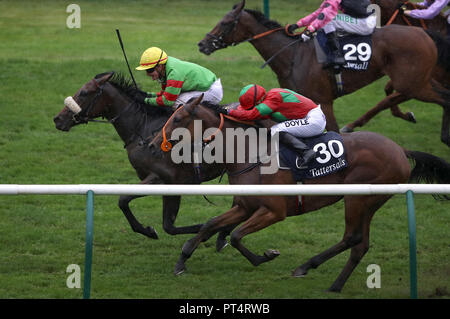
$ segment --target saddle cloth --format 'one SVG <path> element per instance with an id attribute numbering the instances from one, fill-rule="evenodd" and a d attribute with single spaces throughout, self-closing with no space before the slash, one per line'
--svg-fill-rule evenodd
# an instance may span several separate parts
<path id="1" fill-rule="evenodd" d="M 328 175 L 339 171 L 347 166 L 346 154 L 345 151 L 342 136 L 335 132 L 328 132 L 321 135 L 302 140 L 311 148 L 316 151 L 317 157 L 310 162 L 306 168 L 299 168 L 298 164 L 301 162 L 301 158 L 293 151 L 282 144 L 279 144 L 278 161 L 278 165 L 280 169 L 291 169 L 295 181 L 300 181 Z"/>
<path id="2" fill-rule="evenodd" d="M 370 35 L 365 36 L 353 34 L 347 34 L 339 38 L 340 47 L 343 53 L 346 63 L 343 68 L 359 71 L 363 71 L 367 70 L 372 54 L 372 36 Z M 322 30 L 318 30 L 316 38 L 315 36 L 314 41 L 318 63 L 329 63 L 334 61 L 333 54 L 327 44 L 327 38 L 325 32 Z"/>

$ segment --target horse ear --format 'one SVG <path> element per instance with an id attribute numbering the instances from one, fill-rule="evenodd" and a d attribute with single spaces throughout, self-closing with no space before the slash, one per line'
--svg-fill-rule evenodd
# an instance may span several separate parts
<path id="1" fill-rule="evenodd" d="M 202 93 L 199 97 L 195 98 L 190 102 L 189 102 L 185 105 L 185 109 L 190 113 L 192 113 L 197 105 L 201 102 L 204 96 L 204 93 Z"/>
<path id="2" fill-rule="evenodd" d="M 245 6 L 245 0 L 244 0 L 235 8 L 235 12 L 237 13 L 240 13 Z"/>
<path id="3" fill-rule="evenodd" d="M 93 79 L 98 83 L 96 84 L 101 85 L 108 81 L 114 74 L 115 72 L 113 71 L 111 72 L 106 73 L 99 75 L 98 75 Z"/>

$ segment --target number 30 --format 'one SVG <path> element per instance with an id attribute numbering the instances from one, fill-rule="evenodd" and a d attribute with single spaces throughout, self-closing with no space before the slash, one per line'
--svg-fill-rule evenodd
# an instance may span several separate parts
<path id="1" fill-rule="evenodd" d="M 330 140 L 327 144 L 323 143 L 319 143 L 314 146 L 313 150 L 317 152 L 321 155 L 324 155 L 324 159 L 320 156 L 316 158 L 317 161 L 322 164 L 326 163 L 330 160 L 332 155 L 335 158 L 337 158 L 344 154 L 344 148 L 341 142 L 337 140 Z M 335 147 L 336 145 L 337 151 L 336 152 L 334 145 Z"/>

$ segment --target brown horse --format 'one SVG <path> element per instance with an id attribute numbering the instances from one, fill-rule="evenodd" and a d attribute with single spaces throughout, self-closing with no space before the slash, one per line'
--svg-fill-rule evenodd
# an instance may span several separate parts
<path id="1" fill-rule="evenodd" d="M 296 196 L 234 196 L 233 207 L 225 213 L 211 219 L 203 226 L 195 237 L 187 241 L 183 246 L 181 255 L 175 267 L 175 274 L 183 273 L 186 269 L 185 263 L 201 242 L 206 240 L 218 231 L 224 230 L 231 231 L 237 225 L 244 223 L 231 233 L 230 243 L 255 266 L 273 259 L 280 254 L 275 250 L 268 250 L 262 255 L 257 255 L 247 249 L 241 242 L 243 237 L 283 220 L 287 217 L 314 211 L 343 199 L 345 204 L 345 232 L 341 242 L 314 257 L 294 270 L 293 277 L 305 276 L 309 269 L 314 268 L 347 249 L 351 248 L 351 255 L 343 270 L 331 287 L 330 291 L 340 291 L 346 281 L 369 248 L 369 230 L 371 219 L 375 213 L 392 195 L 373 195 L 369 196 L 347 195 L 344 196 L 303 196 L 301 213 L 298 209 L 298 202 Z M 405 150 L 388 138 L 372 132 L 357 132 L 342 135 L 346 151 L 348 166 L 339 172 L 309 180 L 304 180 L 305 184 L 398 184 L 426 177 L 428 182 L 435 181 L 442 183 L 450 183 L 450 164 L 430 154 Z M 249 153 L 249 143 L 244 147 L 246 160 L 239 163 L 231 161 L 226 162 L 228 148 L 228 130 L 236 132 L 235 128 L 246 129 L 250 126 L 226 119 L 219 125 L 219 116 L 223 109 L 207 104 L 199 104 L 201 96 L 181 108 L 166 125 L 166 133 L 169 137 L 175 128 L 183 127 L 190 131 L 191 137 L 195 136 L 195 120 L 202 120 L 202 133 L 208 129 L 220 127 L 223 133 L 218 146 L 222 146 L 223 158 L 229 177 L 229 184 L 295 184 L 291 170 L 279 170 L 273 174 L 261 174 L 260 172 L 265 164 L 255 165 L 248 159 L 255 154 Z M 158 136 L 151 142 L 158 147 L 162 139 Z M 415 169 L 411 169 L 408 158 L 416 161 Z M 267 149 L 271 148 L 269 139 Z M 237 135 L 231 134 L 233 139 Z M 236 155 L 236 146 L 233 151 Z"/>
<path id="2" fill-rule="evenodd" d="M 377 4 L 380 8 L 381 25 L 392 24 L 396 24 L 408 26 L 413 26 L 425 28 L 428 30 L 436 32 L 445 37 L 447 36 L 447 20 L 443 15 L 439 15 L 430 20 L 420 20 L 408 17 L 402 14 L 399 10 L 400 5 L 404 5 L 409 9 L 414 9 L 418 6 L 408 1 L 390 0 L 372 0 L 372 3 Z M 382 101 L 358 119 L 353 122 L 346 125 L 341 129 L 341 132 L 352 132 L 357 127 L 362 127 L 375 116 L 380 112 L 390 107 L 392 115 L 411 122 L 416 123 L 416 120 L 412 112 L 402 112 L 397 104 L 392 105 L 392 101 L 406 101 L 406 98 L 399 98 L 399 94 L 393 94 L 394 90 L 391 80 L 385 87 L 385 92 L 388 97 Z M 446 87 L 450 87 L 450 71 L 437 66 L 432 75 L 434 79 L 438 81 Z M 440 51 L 449 50 L 449 46 L 440 40 L 437 35 L 429 33 L 429 35 L 436 38 L 436 41 L 442 42 Z M 443 122 L 446 120 L 443 117 Z"/>
<path id="3" fill-rule="evenodd" d="M 195 184 L 213 179 L 221 175 L 224 169 L 223 165 L 217 164 L 205 164 L 196 168 L 191 164 L 174 164 L 167 155 L 161 152 L 149 149 L 147 139 L 156 135 L 172 113 L 172 109 L 150 107 L 137 103 L 134 98 L 137 90 L 131 82 L 118 73 L 110 72 L 100 74 L 82 86 L 73 97 L 81 111 L 76 113 L 66 106 L 53 118 L 57 129 L 63 131 L 68 131 L 74 126 L 91 121 L 99 117 L 106 118 L 114 127 L 124 143 L 131 164 L 135 170 L 142 184 Z M 174 227 L 175 220 L 179 211 L 181 196 L 163 196 L 163 230 L 172 235 L 178 234 L 197 233 L 201 225 Z M 130 201 L 143 196 L 131 195 L 119 197 L 119 206 L 133 230 L 150 238 L 157 239 L 158 235 L 152 226 L 144 227 L 135 217 L 129 207 Z M 226 245 L 226 238 L 219 238 L 217 245 L 218 251 Z"/>
<path id="4" fill-rule="evenodd" d="M 392 25 L 387 27 L 376 29 L 372 36 L 373 48 L 372 58 L 367 71 L 361 72 L 349 70 L 344 70 L 342 76 L 344 84 L 344 95 L 349 94 L 371 83 L 385 75 L 390 77 L 394 89 L 402 95 L 396 99 L 416 99 L 441 105 L 444 109 L 441 138 L 445 144 L 450 145 L 449 127 L 450 117 L 450 91 L 433 79 L 431 75 L 438 61 L 438 50 L 432 38 L 431 39 L 423 29 Z M 339 97 L 334 77 L 330 70 L 325 70 L 317 60 L 313 40 L 305 43 L 299 42 L 288 47 L 274 58 L 269 64 L 277 76 L 280 87 L 288 88 L 306 95 L 317 103 L 321 105 L 327 119 L 327 130 L 340 131 L 333 110 L 333 100 Z M 244 10 L 245 1 L 242 1 L 223 17 L 219 22 L 198 44 L 200 51 L 208 55 L 219 49 L 225 48 L 230 45 L 235 45 L 248 40 L 252 44 L 265 60 L 271 58 L 281 49 L 295 41 L 292 37 L 285 33 L 279 23 L 267 19 L 262 13 L 251 10 Z M 273 29 L 280 30 L 264 36 L 259 36 Z M 400 103 L 394 99 L 392 105 Z"/>

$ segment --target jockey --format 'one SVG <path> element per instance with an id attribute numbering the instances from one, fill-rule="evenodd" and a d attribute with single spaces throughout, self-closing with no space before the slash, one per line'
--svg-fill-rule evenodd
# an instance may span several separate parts
<path id="1" fill-rule="evenodd" d="M 287 89 L 275 88 L 268 91 L 267 94 L 264 88 L 255 84 L 249 84 L 241 90 L 239 100 L 240 104 L 237 109 L 232 109 L 228 111 L 229 115 L 238 119 L 252 121 L 250 120 L 265 119 L 270 118 L 279 123 L 271 127 L 271 135 L 279 133 L 280 142 L 295 150 L 302 158 L 301 168 L 315 158 L 315 151 L 309 148 L 305 143 L 298 139 L 308 137 L 316 136 L 322 134 L 326 125 L 326 120 L 320 106 L 316 104 L 311 100 L 293 91 Z"/>
<path id="2" fill-rule="evenodd" d="M 182 61 L 176 58 L 169 56 L 162 49 L 155 47 L 151 47 L 144 51 L 140 60 L 140 66 L 136 67 L 137 70 L 145 70 L 147 75 L 161 83 L 162 90 L 157 93 L 144 92 L 140 91 L 136 97 L 137 101 L 154 106 L 166 106 L 176 109 L 179 105 L 187 103 L 191 98 L 196 97 L 204 93 L 204 100 L 218 105 L 223 96 L 223 89 L 220 81 L 213 72 L 199 65 L 193 63 Z"/>
<path id="3" fill-rule="evenodd" d="M 320 6 L 318 10 L 307 16 L 299 20 L 296 24 L 292 24 L 288 27 L 288 31 L 292 33 L 298 28 L 306 26 L 308 27 L 302 35 L 304 41 L 309 41 L 313 33 L 322 28 L 327 36 L 327 42 L 332 51 L 334 58 L 333 64 L 337 70 L 346 63 L 340 49 L 338 40 L 336 34 L 336 30 L 342 30 L 351 33 L 366 35 L 371 34 L 376 26 L 376 18 L 368 12 L 368 6 L 371 4 L 369 0 L 325 0 Z M 340 9 L 344 14 L 337 14 Z"/>
<path id="4" fill-rule="evenodd" d="M 416 19 L 426 19 L 424 20 L 432 19 L 438 15 L 445 6 L 449 5 L 450 1 L 450 0 L 426 0 L 417 4 L 426 8 L 425 9 L 405 10 L 402 12 L 406 15 Z"/>

